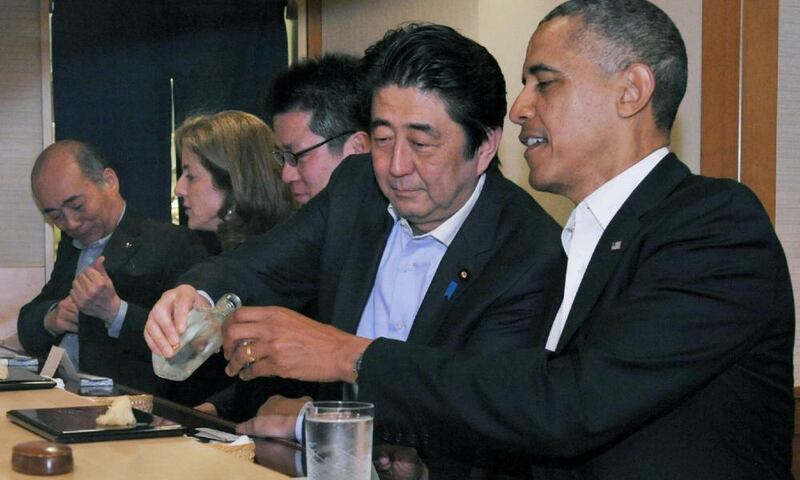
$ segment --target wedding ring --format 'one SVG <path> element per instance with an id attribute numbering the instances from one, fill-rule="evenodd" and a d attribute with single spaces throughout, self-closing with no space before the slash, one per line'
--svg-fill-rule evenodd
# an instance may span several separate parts
<path id="1" fill-rule="evenodd" d="M 248 368 L 257 360 L 254 356 L 252 352 L 251 346 L 253 341 L 249 340 L 245 340 L 240 343 L 240 346 L 243 346 L 245 350 L 244 350 L 246 361 L 244 368 Z"/>

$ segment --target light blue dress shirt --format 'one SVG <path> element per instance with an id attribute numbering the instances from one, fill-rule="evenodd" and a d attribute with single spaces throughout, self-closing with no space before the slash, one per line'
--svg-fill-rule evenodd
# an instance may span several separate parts
<path id="1" fill-rule="evenodd" d="M 474 206 L 482 190 L 486 175 L 481 175 L 474 191 L 465 204 L 452 216 L 432 231 L 416 236 L 407 220 L 398 216 L 391 204 L 387 210 L 395 221 L 386 244 L 376 276 L 373 288 L 361 317 L 356 334 L 362 337 L 372 339 L 381 337 L 395 340 L 406 341 L 413 325 L 416 315 L 439 265 L 449 246 Z"/>
<path id="2" fill-rule="evenodd" d="M 394 221 L 376 276 L 373 288 L 361 317 L 356 336 L 372 339 L 381 337 L 403 341 L 407 340 L 416 316 L 441 260 L 480 196 L 485 182 L 485 174 L 481 174 L 472 194 L 462 207 L 448 219 L 432 231 L 415 236 L 409 222 L 397 214 L 391 204 L 386 208 Z M 303 416 L 302 412 L 295 422 L 295 434 L 298 441 L 302 441 Z M 345 385 L 344 399 L 354 399 L 357 395 L 357 385 Z"/>
<path id="3" fill-rule="evenodd" d="M 73 239 L 72 245 L 81 251 L 78 260 L 75 274 L 75 278 L 86 268 L 93 264 L 101 255 L 110 238 L 114 232 L 94 242 L 87 246 L 82 244 L 79 240 Z M 69 332 L 64 334 L 59 346 L 65 350 L 74 364 L 79 368 L 79 347 L 78 334 Z M 110 337 L 118 338 L 127 312 L 128 306 L 127 302 L 121 300 L 119 309 L 116 316 L 112 322 L 106 324 L 108 333 Z M 120 217 L 120 222 L 125 212 L 125 207 L 123 207 L 123 211 Z M 56 304 L 51 308 L 55 308 Z"/>

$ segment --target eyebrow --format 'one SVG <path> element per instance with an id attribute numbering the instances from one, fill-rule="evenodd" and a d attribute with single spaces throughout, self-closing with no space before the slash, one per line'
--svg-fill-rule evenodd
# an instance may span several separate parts
<path id="1" fill-rule="evenodd" d="M 73 195 L 64 200 L 61 205 L 62 207 L 74 202 L 82 197 L 82 195 Z M 58 212 L 61 209 L 57 208 L 46 208 L 41 211 L 44 213 Z"/>
<path id="2" fill-rule="evenodd" d="M 408 123 L 404 124 L 404 128 L 412 130 L 419 131 L 428 135 L 435 138 L 439 138 L 441 135 L 438 129 L 434 128 L 432 125 L 425 123 Z M 391 127 L 390 123 L 384 119 L 377 118 L 373 120 L 370 124 L 370 130 L 374 130 L 375 128 L 383 126 L 387 127 Z"/>
<path id="3" fill-rule="evenodd" d="M 378 127 L 383 126 L 389 127 L 390 126 L 389 122 L 383 119 L 377 118 L 379 119 L 373 119 L 370 123 L 369 127 L 371 131 Z"/>
<path id="4" fill-rule="evenodd" d="M 534 76 L 540 73 L 546 72 L 547 73 L 561 73 L 559 70 L 546 64 L 539 63 L 529 66 L 526 70 L 523 76 L 523 85 L 525 82 L 525 75 L 530 75 Z"/>

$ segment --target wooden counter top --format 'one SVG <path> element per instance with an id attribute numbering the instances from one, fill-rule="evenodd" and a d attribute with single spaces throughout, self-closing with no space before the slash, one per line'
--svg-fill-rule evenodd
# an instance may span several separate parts
<path id="1" fill-rule="evenodd" d="M 71 444 L 75 467 L 72 473 L 46 478 L 92 480 L 137 479 L 160 480 L 194 480 L 230 478 L 262 479 L 266 480 L 291 478 L 284 475 L 248 462 L 185 437 L 162 438 Z M 37 435 L 10 422 L 4 413 L 12 409 L 42 408 L 92 405 L 92 401 L 59 389 L 0 392 L 0 478 L 11 480 L 30 480 L 36 478 L 11 471 L 11 457 L 12 447 L 19 442 L 40 439 Z"/>

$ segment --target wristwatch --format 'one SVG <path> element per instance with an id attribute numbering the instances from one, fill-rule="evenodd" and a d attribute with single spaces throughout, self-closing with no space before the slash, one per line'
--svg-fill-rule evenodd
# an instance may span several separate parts
<path id="1" fill-rule="evenodd" d="M 354 380 L 355 384 L 358 380 L 363 358 L 363 352 L 354 362 L 352 371 L 353 371 L 355 377 Z"/>

